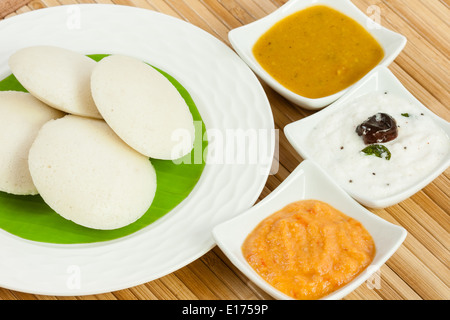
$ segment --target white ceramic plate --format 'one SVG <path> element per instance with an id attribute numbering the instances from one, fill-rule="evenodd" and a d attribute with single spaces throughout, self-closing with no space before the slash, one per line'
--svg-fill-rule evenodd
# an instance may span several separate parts
<path id="1" fill-rule="evenodd" d="M 293 299 L 277 290 L 260 277 L 247 262 L 242 254 L 241 247 L 248 234 L 265 218 L 281 209 L 288 204 L 299 200 L 310 199 L 320 200 L 329 204 L 349 216 L 361 222 L 374 239 L 376 250 L 376 254 L 371 265 L 352 281 L 338 290 L 322 299 L 327 300 L 340 299 L 355 289 L 365 281 L 375 272 L 390 258 L 403 242 L 407 233 L 404 228 L 392 224 L 380 218 L 363 207 L 354 200 L 324 173 L 319 167 L 309 160 L 304 160 L 279 187 L 252 208 L 240 215 L 215 227 L 212 232 L 218 245 L 234 265 L 250 279 L 269 294 L 278 299 Z"/>
<path id="2" fill-rule="evenodd" d="M 240 56 L 252 69 L 259 76 L 276 91 L 290 101 L 306 109 L 314 110 L 322 108 L 328 105 L 343 95 L 350 87 L 332 95 L 326 97 L 315 99 L 306 98 L 292 92 L 281 85 L 264 70 L 256 60 L 252 52 L 252 48 L 261 35 L 263 34 L 277 22 L 289 15 L 313 5 L 326 5 L 345 14 L 360 23 L 378 41 L 385 51 L 385 56 L 379 65 L 384 66 L 388 66 L 398 55 L 402 50 L 406 44 L 406 38 L 399 34 L 389 30 L 374 22 L 377 12 L 377 6 L 372 6 L 368 12 L 371 13 L 370 17 L 367 16 L 348 0 L 290 0 L 286 4 L 267 16 L 250 24 L 234 29 L 229 32 L 229 39 L 233 47 Z"/>
<path id="3" fill-rule="evenodd" d="M 226 45 L 206 32 L 181 20 L 148 10 L 116 5 L 78 5 L 74 6 L 62 6 L 29 12 L 0 22 L 0 79 L 11 73 L 7 64 L 8 57 L 19 48 L 35 45 L 56 45 L 87 54 L 102 53 L 118 53 L 135 56 L 164 70 L 173 76 L 189 91 L 205 122 L 209 135 L 209 148 L 220 152 L 229 139 L 224 132 L 235 129 L 259 130 L 259 152 L 246 159 L 239 153 L 234 155 L 240 162 L 229 160 L 222 163 L 218 157 L 212 164 L 208 159 L 202 177 L 190 196 L 171 212 L 150 226 L 127 237 L 110 242 L 81 245 L 55 245 L 27 241 L 0 230 L 0 286 L 10 289 L 37 294 L 58 295 L 79 295 L 109 292 L 141 284 L 171 273 L 203 255 L 215 245 L 211 232 L 214 226 L 242 212 L 252 206 L 262 191 L 271 167 L 275 143 L 273 118 L 268 100 L 257 78 L 242 60 Z M 248 152 L 247 148 L 236 152 Z"/>
<path id="4" fill-rule="evenodd" d="M 314 127 L 324 119 L 331 116 L 336 112 L 344 112 L 346 106 L 350 101 L 368 93 L 377 91 L 382 92 L 387 91 L 404 99 L 419 108 L 424 114 L 428 116 L 450 136 L 450 124 L 432 112 L 415 98 L 386 67 L 377 67 L 341 98 L 333 104 L 311 116 L 287 125 L 284 129 L 287 139 L 300 155 L 305 159 L 315 160 L 311 155 L 311 151 L 308 147 L 307 141 L 309 134 Z M 444 159 L 426 176 L 415 184 L 405 187 L 405 189 L 382 198 L 373 198 L 364 194 L 360 194 L 348 189 L 348 184 L 341 185 L 350 195 L 362 204 L 374 208 L 382 208 L 390 206 L 400 202 L 411 196 L 423 188 L 450 166 L 450 153 L 448 153 Z"/>

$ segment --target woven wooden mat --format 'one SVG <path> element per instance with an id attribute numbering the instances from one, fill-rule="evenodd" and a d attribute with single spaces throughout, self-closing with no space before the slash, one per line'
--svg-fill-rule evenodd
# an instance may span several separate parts
<path id="1" fill-rule="evenodd" d="M 18 9 L 32 1 L 33 0 L 0 0 L 0 19 L 4 18 L 4 17 Z"/>
<path id="2" fill-rule="evenodd" d="M 450 168 L 422 190 L 399 204 L 383 209 L 369 209 L 372 213 L 394 224 L 403 226 L 408 232 L 408 236 L 397 251 L 368 282 L 361 284 L 357 289 L 346 296 L 344 300 L 450 300 L 450 235 Z M 402 34 L 408 38 L 407 46 L 389 68 L 409 91 L 435 114 L 450 122 L 450 66 L 448 58 L 450 54 L 449 9 L 449 0 L 351 0 L 360 10 L 372 16 L 374 8 L 380 11 L 382 25 Z M 258 287 L 236 268 L 217 246 L 205 255 L 182 268 L 158 279 L 130 288 L 102 294 L 72 297 L 68 296 L 57 297 L 32 294 L 0 288 L 0 300 L 36 300 L 91 300 L 251 300 L 272 299 L 267 293 Z M 264 17 L 283 5 L 288 0 L 27 0 L 0 0 L 0 17 L 27 12 L 57 5 L 81 3 L 107 3 L 133 6 L 157 11 L 189 22 L 203 29 L 230 46 L 228 31 Z M 286 138 L 282 129 L 288 124 L 309 116 L 313 112 L 294 106 L 262 82 L 274 115 L 275 128 L 280 129 L 279 142 L 279 169 L 277 173 L 269 176 L 259 199 L 263 199 L 279 186 L 303 160 Z M 0 40 L 0 48 L 4 45 Z M 0 262 L 7 266 L 8 262 Z"/>

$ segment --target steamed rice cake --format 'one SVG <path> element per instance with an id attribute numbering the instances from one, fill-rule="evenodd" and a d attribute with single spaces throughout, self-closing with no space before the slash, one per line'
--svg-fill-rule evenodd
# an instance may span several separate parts
<path id="1" fill-rule="evenodd" d="M 96 118 L 102 118 L 93 101 L 90 89 L 90 77 L 93 69 L 96 65 L 96 61 L 80 53 L 62 48 L 50 46 L 34 46 L 21 49 L 10 56 L 9 65 L 14 75 L 23 86 L 33 95 L 40 100 L 49 105 L 64 112 L 77 115 Z"/>
<path id="2" fill-rule="evenodd" d="M 91 119 L 72 115 L 68 115 L 63 118 L 49 122 L 43 126 L 30 150 L 29 157 L 29 165 L 32 178 L 44 201 L 54 210 L 63 217 L 85 227 L 97 229 L 116 229 L 127 225 L 139 219 L 149 208 L 153 200 L 156 189 L 156 173 L 149 159 L 131 148 L 120 139 L 103 120 Z"/>
<path id="3" fill-rule="evenodd" d="M 116 133 L 120 137 L 133 148 L 144 155 L 157 159 L 170 160 L 177 159 L 189 153 L 193 149 L 194 133 L 193 118 L 185 101 L 177 90 L 166 77 L 149 65 L 135 58 L 121 55 L 112 55 L 101 60 L 94 69 L 91 78 L 91 85 L 92 95 L 99 111 L 105 120 Z"/>
<path id="4" fill-rule="evenodd" d="M 28 166 L 28 152 L 41 127 L 50 120 L 62 117 L 64 113 L 50 107 L 46 105 L 28 93 L 13 91 L 2 91 L 0 94 L 0 191 L 12 194 L 21 195 L 34 195 L 38 193 L 30 174 Z"/>

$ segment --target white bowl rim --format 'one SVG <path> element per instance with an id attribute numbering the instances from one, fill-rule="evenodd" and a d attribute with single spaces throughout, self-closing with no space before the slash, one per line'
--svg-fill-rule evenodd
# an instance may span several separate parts
<path id="1" fill-rule="evenodd" d="M 271 202 L 276 202 L 280 194 L 293 183 L 307 173 L 310 174 L 318 174 L 339 193 L 340 197 L 347 203 L 351 203 L 357 208 L 359 217 L 368 216 L 385 229 L 398 232 L 397 238 L 389 249 L 380 257 L 378 256 L 378 248 L 373 263 L 356 277 L 344 286 L 319 300 L 333 300 L 342 298 L 354 290 L 372 275 L 393 255 L 403 242 L 407 236 L 407 232 L 402 226 L 396 225 L 383 219 L 368 210 L 359 204 L 353 199 L 317 165 L 312 160 L 303 160 L 297 167 L 281 184 L 264 199 L 251 208 L 239 215 L 214 227 L 212 232 L 218 246 L 236 267 L 248 277 L 252 281 L 273 297 L 278 299 L 293 300 L 293 298 L 281 292 L 273 287 L 262 278 L 246 261 L 244 263 L 245 258 L 236 256 L 222 236 L 227 230 L 233 230 L 233 226 L 239 223 L 243 220 L 252 220 L 252 223 L 246 225 L 251 229 L 266 217 L 274 212 L 268 212 L 258 213 L 258 211 L 264 211 L 264 207 Z M 259 217 L 247 218 L 252 215 Z"/>
<path id="2" fill-rule="evenodd" d="M 372 20 L 360 10 L 349 0 L 290 0 L 273 12 L 262 18 L 243 26 L 230 30 L 228 37 L 231 44 L 241 58 L 248 64 L 250 68 L 268 84 L 288 99 L 298 101 L 305 109 L 316 110 L 322 108 L 336 100 L 358 83 L 361 79 L 348 87 L 338 92 L 331 95 L 319 98 L 308 98 L 295 93 L 283 86 L 279 83 L 257 63 L 256 59 L 251 54 L 247 54 L 238 40 L 237 37 L 251 29 L 259 30 L 258 34 L 261 35 L 283 18 L 298 11 L 314 5 L 326 5 L 345 14 L 355 20 L 367 30 L 370 34 L 376 38 L 385 51 L 385 55 L 381 62 L 376 66 L 387 66 L 398 56 L 405 46 L 407 41 L 406 37 L 383 26 Z M 384 34 L 397 37 L 397 44 L 388 55 L 385 44 L 378 35 L 361 23 L 362 20 L 371 21 L 375 29 Z M 343 9 L 352 11 L 351 15 L 343 12 Z M 259 36 L 251 42 L 251 48 Z"/>
<path id="3" fill-rule="evenodd" d="M 450 136 L 450 123 L 440 117 L 429 109 L 407 90 L 394 74 L 386 67 L 382 66 L 378 66 L 370 72 L 338 100 L 330 105 L 325 109 L 321 110 L 310 116 L 291 123 L 285 126 L 283 130 L 289 142 L 304 159 L 310 159 L 313 161 L 308 152 L 297 138 L 293 135 L 292 131 L 296 128 L 308 123 L 313 123 L 318 121 L 325 116 L 335 112 L 346 105 L 346 102 L 351 100 L 353 96 L 357 94 L 366 83 L 375 77 L 381 82 L 384 79 L 390 79 L 395 85 L 397 90 L 401 91 L 403 95 L 411 101 L 425 113 Z M 387 197 L 376 199 L 371 199 L 362 195 L 350 192 L 346 190 L 351 196 L 361 203 L 371 208 L 385 208 L 396 204 L 408 198 L 423 188 L 436 178 L 450 166 L 450 152 L 445 159 L 427 176 L 417 183 L 406 188 L 401 191 Z"/>

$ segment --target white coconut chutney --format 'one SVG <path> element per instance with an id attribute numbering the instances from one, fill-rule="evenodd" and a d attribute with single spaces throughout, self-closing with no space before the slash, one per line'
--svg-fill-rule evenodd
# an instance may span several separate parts
<path id="1" fill-rule="evenodd" d="M 417 106 L 402 98 L 391 93 L 377 92 L 364 95 L 350 102 L 342 109 L 327 117 L 311 131 L 307 140 L 311 158 L 327 171 L 335 180 L 351 193 L 358 196 L 376 200 L 391 196 L 404 190 L 421 180 L 440 164 L 450 151 L 450 140 L 446 133 L 432 120 L 429 114 L 424 113 Z M 355 131 L 358 125 L 377 113 L 386 113 L 395 119 L 398 127 L 398 137 L 391 141 L 379 144 L 386 147 L 392 154 L 388 161 L 383 153 L 382 157 L 366 154 L 360 151 L 367 147 L 363 140 Z"/>

